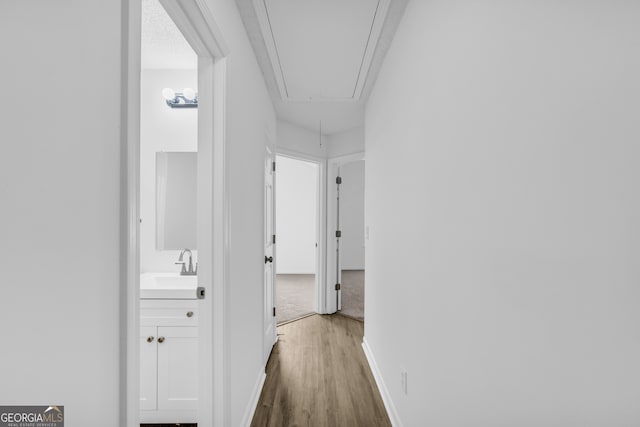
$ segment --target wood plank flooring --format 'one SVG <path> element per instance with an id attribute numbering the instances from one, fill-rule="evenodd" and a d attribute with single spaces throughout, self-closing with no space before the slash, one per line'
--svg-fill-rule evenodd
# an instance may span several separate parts
<path id="1" fill-rule="evenodd" d="M 174 427 L 178 426 L 183 427 L 197 427 L 197 424 L 193 423 L 186 423 L 188 424 L 182 423 L 173 423 L 169 424 L 140 424 L 140 427 Z"/>
<path id="2" fill-rule="evenodd" d="M 267 376 L 251 426 L 256 427 L 300 427 L 304 426 L 323 427 L 358 427 L 391 426 L 390 422 L 361 346 L 364 323 L 339 315 L 314 315 L 278 327 L 279 340 L 274 349 L 267 365 Z"/>

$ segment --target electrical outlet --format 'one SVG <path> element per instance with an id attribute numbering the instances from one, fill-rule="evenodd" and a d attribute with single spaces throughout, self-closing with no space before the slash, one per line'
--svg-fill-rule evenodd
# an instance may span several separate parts
<path id="1" fill-rule="evenodd" d="M 401 374 L 401 387 L 404 394 L 407 395 L 408 393 L 408 375 L 406 371 L 402 369 Z"/>

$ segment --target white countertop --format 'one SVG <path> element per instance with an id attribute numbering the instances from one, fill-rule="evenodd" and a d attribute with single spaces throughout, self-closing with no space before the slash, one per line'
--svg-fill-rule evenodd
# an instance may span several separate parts
<path id="1" fill-rule="evenodd" d="M 197 281 L 197 276 L 182 276 L 177 273 L 145 273 L 140 275 L 140 299 L 196 299 Z"/>

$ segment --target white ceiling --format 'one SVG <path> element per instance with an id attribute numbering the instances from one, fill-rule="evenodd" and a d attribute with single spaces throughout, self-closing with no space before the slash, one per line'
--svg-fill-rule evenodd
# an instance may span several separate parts
<path id="1" fill-rule="evenodd" d="M 168 15 L 158 0 L 142 0 L 141 65 L 143 69 L 197 69 L 197 56 Z"/>
<path id="2" fill-rule="evenodd" d="M 365 103 L 404 10 L 407 0 L 236 0 L 255 53 L 264 75 L 279 118 L 317 132 L 321 121 L 324 135 L 345 131 L 363 125 Z"/>
<path id="3" fill-rule="evenodd" d="M 363 62 L 376 13 L 380 0 L 325 0 L 321 1 L 307 0 L 262 0 L 266 15 L 264 21 L 260 21 L 267 44 L 272 44 L 275 55 L 269 51 L 275 74 L 282 77 L 282 98 L 292 100 L 352 100 L 358 97 L 356 92 L 360 74 L 366 75 L 369 66 Z"/>

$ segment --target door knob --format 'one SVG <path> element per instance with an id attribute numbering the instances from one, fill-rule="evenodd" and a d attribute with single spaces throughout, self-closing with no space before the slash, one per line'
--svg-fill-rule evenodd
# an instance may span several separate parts
<path id="1" fill-rule="evenodd" d="M 265 265 L 268 262 L 273 262 L 273 257 L 271 256 L 269 257 L 265 256 Z"/>
<path id="2" fill-rule="evenodd" d="M 165 341 L 165 337 L 159 337 L 158 340 L 159 343 L 163 343 Z"/>
<path id="3" fill-rule="evenodd" d="M 149 336 L 146 341 L 149 343 L 153 342 L 154 338 L 153 336 Z"/>

